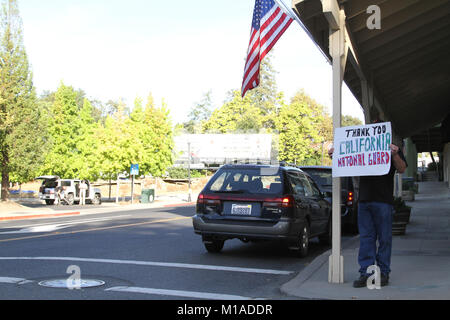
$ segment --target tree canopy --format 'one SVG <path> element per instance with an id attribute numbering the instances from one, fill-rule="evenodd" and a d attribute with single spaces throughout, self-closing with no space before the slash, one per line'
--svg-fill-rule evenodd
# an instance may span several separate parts
<path id="1" fill-rule="evenodd" d="M 2 3 L 0 14 L 0 154 L 2 189 L 1 199 L 6 200 L 8 186 L 11 178 L 17 182 L 25 182 L 32 178 L 37 172 L 45 150 L 45 128 L 43 122 L 42 107 L 37 101 L 32 79 L 32 75 L 23 41 L 22 22 L 19 13 L 17 1 L 10 0 Z"/>

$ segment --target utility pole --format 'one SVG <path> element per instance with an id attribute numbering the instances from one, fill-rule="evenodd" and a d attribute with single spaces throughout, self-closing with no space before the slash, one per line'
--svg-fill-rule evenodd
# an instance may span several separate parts
<path id="1" fill-rule="evenodd" d="M 188 202 L 191 202 L 191 178 L 190 171 L 191 153 L 190 146 L 191 144 L 192 143 L 188 142 Z"/>
<path id="2" fill-rule="evenodd" d="M 133 200 L 134 186 L 134 179 L 135 175 L 133 174 L 132 174 L 131 189 L 131 204 L 133 204 Z"/>
<path id="3" fill-rule="evenodd" d="M 119 177 L 120 173 L 117 173 L 116 191 L 116 203 L 119 203 L 119 195 L 120 189 L 119 185 L 120 181 Z"/>

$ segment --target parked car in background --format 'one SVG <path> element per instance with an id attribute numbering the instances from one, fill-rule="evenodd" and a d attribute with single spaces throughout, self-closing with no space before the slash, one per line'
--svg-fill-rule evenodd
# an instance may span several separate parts
<path id="1" fill-rule="evenodd" d="M 358 232 L 358 222 L 357 218 L 358 214 L 358 205 L 359 185 L 357 177 L 341 177 L 341 224 L 350 231 L 356 233 Z M 299 168 L 303 171 L 309 174 L 316 183 L 321 191 L 326 194 L 327 199 L 332 203 L 332 167 L 326 166 L 300 166 Z"/>
<path id="2" fill-rule="evenodd" d="M 196 208 L 196 213 L 193 218 L 194 232 L 202 236 L 202 240 L 206 249 L 210 252 L 217 252 L 221 251 L 226 240 L 236 238 L 246 242 L 254 240 L 282 240 L 301 257 L 307 256 L 309 245 L 309 240 L 313 237 L 319 236 L 320 240 L 328 244 L 331 242 L 331 205 L 312 179 L 298 168 L 292 167 L 257 165 L 224 165 L 213 176 L 198 196 Z"/>
<path id="3" fill-rule="evenodd" d="M 53 205 L 57 199 L 57 193 L 56 189 L 60 186 L 60 177 L 58 176 L 54 176 L 48 175 L 50 176 L 41 176 L 35 179 L 38 180 L 43 180 L 41 185 L 39 189 L 39 199 L 43 200 L 45 201 L 47 205 Z"/>
<path id="4" fill-rule="evenodd" d="M 80 189 L 81 179 L 61 179 L 57 176 L 42 176 L 35 179 L 39 180 L 43 180 L 41 186 L 39 190 L 39 198 L 45 201 L 47 205 L 53 205 L 58 198 L 57 193 L 57 188 L 60 187 L 64 191 L 65 203 L 69 205 L 72 205 L 76 203 L 79 203 L 81 198 L 80 193 Z M 88 186 L 86 193 L 86 203 L 91 203 L 97 205 L 101 205 L 101 192 L 99 188 L 94 188 L 89 181 L 85 180 Z"/>

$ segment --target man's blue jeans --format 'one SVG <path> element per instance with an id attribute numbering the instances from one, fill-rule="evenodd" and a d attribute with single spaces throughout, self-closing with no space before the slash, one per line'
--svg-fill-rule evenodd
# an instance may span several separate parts
<path id="1" fill-rule="evenodd" d="M 359 273 L 364 276 L 368 267 L 375 264 L 375 260 L 382 274 L 389 275 L 390 271 L 392 244 L 392 226 L 393 206 L 387 203 L 375 202 L 360 202 L 358 213 L 358 224 L 360 236 L 360 246 L 358 260 L 360 267 Z M 378 250 L 377 247 L 377 240 L 378 242 Z"/>

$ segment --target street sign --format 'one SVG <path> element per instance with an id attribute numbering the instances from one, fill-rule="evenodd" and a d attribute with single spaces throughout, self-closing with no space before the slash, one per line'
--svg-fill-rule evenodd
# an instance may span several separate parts
<path id="1" fill-rule="evenodd" d="M 130 175 L 139 175 L 139 165 L 137 164 L 132 164 L 130 170 Z"/>

